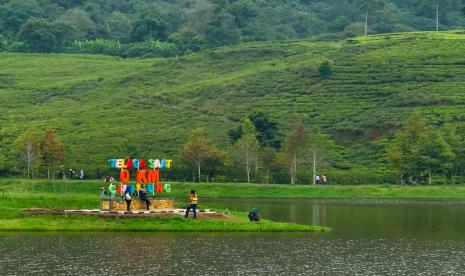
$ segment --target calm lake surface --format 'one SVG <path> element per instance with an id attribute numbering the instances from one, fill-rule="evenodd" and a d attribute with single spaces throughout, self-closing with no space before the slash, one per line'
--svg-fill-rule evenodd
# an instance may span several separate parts
<path id="1" fill-rule="evenodd" d="M 252 207 L 259 207 L 262 217 L 280 221 L 326 225 L 332 228 L 332 232 L 320 234 L 182 234 L 171 233 L 141 234 L 70 233 L 66 234 L 18 233 L 0 235 L 0 275 L 58 274 L 75 275 L 119 275 L 123 274 L 162 275 L 268 275 L 272 274 L 289 275 L 465 275 L 465 203 L 385 201 L 347 201 L 265 200 L 247 199 L 205 200 L 201 202 L 213 208 L 244 211 Z"/>

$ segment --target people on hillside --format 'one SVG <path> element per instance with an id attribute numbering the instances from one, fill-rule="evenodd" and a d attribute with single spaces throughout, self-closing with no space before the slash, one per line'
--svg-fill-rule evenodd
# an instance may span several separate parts
<path id="1" fill-rule="evenodd" d="M 141 200 L 145 202 L 147 210 L 148 211 L 149 211 L 151 204 L 147 196 L 147 191 L 145 190 L 145 186 L 141 186 L 141 188 L 139 192 L 139 196 Z"/>
<path id="2" fill-rule="evenodd" d="M 108 183 L 110 182 L 110 176 L 106 175 L 108 176 L 105 176 L 105 182 Z"/>
<path id="3" fill-rule="evenodd" d="M 126 203 L 127 207 L 127 211 L 130 211 L 130 208 L 132 200 L 130 187 L 126 187 L 126 190 L 124 192 L 124 199 Z"/>
<path id="4" fill-rule="evenodd" d="M 260 218 L 258 209 L 254 207 L 254 208 L 251 209 L 248 214 L 248 219 L 249 217 L 250 222 L 256 222 L 260 221 Z"/>
<path id="5" fill-rule="evenodd" d="M 68 179 L 70 179 L 71 180 L 75 174 L 75 172 L 71 167 L 68 171 Z"/>
<path id="6" fill-rule="evenodd" d="M 322 175 L 321 178 L 322 184 L 327 184 L 327 179 L 326 175 Z"/>
<path id="7" fill-rule="evenodd" d="M 321 184 L 321 180 L 320 175 L 316 175 L 315 178 L 316 185 L 317 184 Z"/>
<path id="8" fill-rule="evenodd" d="M 84 171 L 82 168 L 80 171 L 80 180 L 83 180 L 84 178 Z"/>
<path id="9" fill-rule="evenodd" d="M 107 195 L 107 191 L 105 187 L 101 186 L 103 187 L 100 187 L 100 195 L 103 196 Z"/>
<path id="10" fill-rule="evenodd" d="M 184 218 L 188 218 L 188 215 L 191 209 L 192 209 L 193 213 L 193 218 L 196 219 L 197 211 L 198 197 L 194 190 L 191 190 L 188 200 L 188 206 L 187 206 Z"/>

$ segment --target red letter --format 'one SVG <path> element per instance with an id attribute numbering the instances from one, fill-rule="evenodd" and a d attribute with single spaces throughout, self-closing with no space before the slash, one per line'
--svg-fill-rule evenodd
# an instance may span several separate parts
<path id="1" fill-rule="evenodd" d="M 149 183 L 151 183 L 158 184 L 159 180 L 159 171 L 157 170 L 148 170 L 147 181 Z"/>
<path id="2" fill-rule="evenodd" d="M 147 183 L 146 174 L 145 176 L 146 170 L 138 170 L 137 173 L 137 175 L 136 179 L 137 183 Z"/>
<path id="3" fill-rule="evenodd" d="M 125 170 L 121 170 L 120 175 L 120 181 L 125 184 L 129 182 L 129 180 L 130 176 L 129 171 L 124 169 Z"/>
<path id="4" fill-rule="evenodd" d="M 139 169 L 140 168 L 145 168 L 146 166 L 146 161 L 144 159 L 140 159 Z"/>
<path id="5" fill-rule="evenodd" d="M 129 159 L 128 158 L 127 163 L 126 165 L 128 169 L 132 169 L 133 168 L 133 164 L 131 159 Z"/>
<path id="6" fill-rule="evenodd" d="M 156 191 L 154 192 L 158 193 L 162 193 L 163 191 L 163 185 L 161 184 L 156 184 Z"/>

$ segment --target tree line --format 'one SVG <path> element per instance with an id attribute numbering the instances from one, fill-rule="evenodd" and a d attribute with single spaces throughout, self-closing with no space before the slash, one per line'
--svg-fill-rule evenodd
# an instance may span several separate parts
<path id="1" fill-rule="evenodd" d="M 228 147 L 219 147 L 208 137 L 203 128 L 194 128 L 179 151 L 179 155 L 174 157 L 175 166 L 168 175 L 169 179 L 178 181 L 225 182 L 315 184 L 316 175 L 327 175 L 330 183 L 341 184 L 331 179 L 334 175 L 345 170 L 338 168 L 333 161 L 340 153 L 340 149 L 330 136 L 323 133 L 316 129 L 308 129 L 301 120 L 296 120 L 288 131 L 283 135 L 277 123 L 273 121 L 264 112 L 256 112 L 243 119 L 237 127 L 228 131 L 229 143 Z M 433 184 L 433 178 L 437 179 L 436 183 L 463 183 L 465 176 L 465 123 L 445 124 L 439 127 L 431 126 L 417 113 L 413 113 L 386 146 L 386 155 L 390 167 L 394 169 L 398 175 L 397 180 L 390 183 Z M 24 132 L 15 140 L 13 149 L 16 160 L 9 166 L 20 170 L 16 172 L 28 178 L 46 177 L 54 179 L 59 171 L 64 172 L 65 158 L 64 144 L 53 129 L 47 129 L 43 132 L 35 130 Z M 162 174 L 166 178 L 168 174 Z"/>
<path id="2" fill-rule="evenodd" d="M 14 143 L 14 150 L 16 158 L 16 162 L 15 167 L 23 171 L 24 176 L 28 178 L 36 178 L 41 176 L 40 172 L 45 170 L 47 178 L 55 178 L 56 174 L 58 168 L 63 166 L 65 160 L 64 149 L 64 145 L 59 138 L 54 129 L 47 128 L 43 133 L 37 130 L 28 131 L 19 136 Z"/>
<path id="3" fill-rule="evenodd" d="M 273 0 L 264 1 L 258 0 L 104 0 L 0 0 L 0 51 L 94 53 L 128 57 L 135 56 L 171 56 L 213 47 L 235 44 L 243 42 L 306 38 L 318 38 L 323 39 L 340 38 L 371 34 L 423 30 L 457 29 L 462 28 L 465 22 L 463 15 L 465 11 L 461 0 L 333 0 L 326 1 L 316 0 L 293 0 L 289 1 Z"/>

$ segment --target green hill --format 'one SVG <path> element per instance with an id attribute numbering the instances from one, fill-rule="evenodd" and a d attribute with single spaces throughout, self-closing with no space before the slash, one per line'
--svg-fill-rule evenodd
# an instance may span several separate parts
<path id="1" fill-rule="evenodd" d="M 339 147 L 336 166 L 382 170 L 385 166 L 384 148 L 387 141 L 412 111 L 417 110 L 431 123 L 438 125 L 448 122 L 464 121 L 465 107 L 465 32 L 448 32 L 444 33 L 409 33 L 373 36 L 332 42 L 290 41 L 251 43 L 234 46 L 218 48 L 176 58 L 154 59 L 126 59 L 93 55 L 41 54 L 0 53 L 0 149 L 10 163 L 12 159 L 11 145 L 18 135 L 31 128 L 55 128 L 66 145 L 67 164 L 71 166 L 100 165 L 110 156 L 169 156 L 176 155 L 193 127 L 205 127 L 207 134 L 223 147 L 229 146 L 227 132 L 253 111 L 264 111 L 279 124 L 282 133 L 289 129 L 294 118 L 302 118 L 309 128 L 317 128 L 333 137 Z M 322 78 L 318 70 L 319 64 L 326 60 L 334 61 L 334 73 L 328 78 Z"/>

